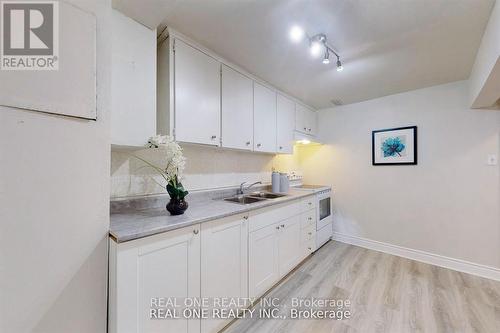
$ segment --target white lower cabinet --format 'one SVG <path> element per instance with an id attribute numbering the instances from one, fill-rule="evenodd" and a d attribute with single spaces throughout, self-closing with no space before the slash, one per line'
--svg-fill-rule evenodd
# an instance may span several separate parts
<path id="1" fill-rule="evenodd" d="M 179 333 L 200 333 L 200 321 L 183 319 L 151 319 L 150 314 L 152 298 L 176 298 L 180 303 L 186 298 L 200 297 L 200 244 L 199 225 L 188 227 L 133 241 L 118 244 L 112 241 L 110 247 L 109 332 L 124 333 L 166 332 Z"/>
<path id="2" fill-rule="evenodd" d="M 210 299 L 217 298 L 230 298 L 235 299 L 248 297 L 248 256 L 247 252 L 248 246 L 248 215 L 237 215 L 201 224 L 201 297 Z M 229 323 L 229 320 L 217 319 L 201 319 L 201 332 L 206 333 L 216 333 Z"/>
<path id="3" fill-rule="evenodd" d="M 279 272 L 280 278 L 284 276 L 292 270 L 301 260 L 300 241 L 301 240 L 300 215 L 299 216 L 295 216 L 279 223 L 278 248 L 278 254 Z"/>
<path id="4" fill-rule="evenodd" d="M 278 255 L 278 233 L 277 231 L 279 227 L 278 223 L 275 223 L 250 233 L 249 236 L 249 297 L 259 297 L 273 285 L 279 278 Z"/>
<path id="5" fill-rule="evenodd" d="M 304 251 L 303 240 L 308 230 L 301 227 L 302 217 L 305 207 L 303 201 L 295 201 L 275 208 L 265 208 L 250 215 L 249 240 L 249 297 L 260 297 L 271 287 L 283 277 L 287 274 L 311 252 Z"/>
<path id="6" fill-rule="evenodd" d="M 244 213 L 122 243 L 110 242 L 109 305 L 109 333 L 120 333 L 172 332 L 179 333 L 216 333 L 228 324 L 230 320 L 202 319 L 151 319 L 152 298 L 176 299 L 182 307 L 185 298 L 252 298 L 261 296 L 290 271 L 313 250 L 315 225 L 310 219 L 316 215 L 306 199 L 297 200 Z"/>

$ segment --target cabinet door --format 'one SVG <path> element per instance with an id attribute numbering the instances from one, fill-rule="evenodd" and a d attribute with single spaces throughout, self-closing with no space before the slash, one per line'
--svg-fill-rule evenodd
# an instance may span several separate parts
<path id="1" fill-rule="evenodd" d="M 248 234 L 249 236 L 249 297 L 259 297 L 278 281 L 279 277 L 278 264 L 278 255 L 277 228 L 279 228 L 278 224 L 273 224 Z"/>
<path id="2" fill-rule="evenodd" d="M 201 239 L 201 296 L 204 298 L 224 297 L 236 299 L 248 297 L 248 262 L 247 258 L 248 240 L 248 215 L 238 215 L 202 224 Z M 205 333 L 212 332 L 217 332 L 225 326 L 230 321 L 221 319 L 210 319 L 201 319 L 201 332 Z"/>
<path id="3" fill-rule="evenodd" d="M 306 120 L 307 133 L 311 135 L 316 135 L 317 133 L 317 115 L 315 111 L 310 109 L 307 109 L 307 122 Z"/>
<path id="4" fill-rule="evenodd" d="M 175 121 L 175 137 L 177 141 L 213 145 L 219 145 L 220 125 L 220 63 L 202 52 L 177 39 L 176 38 L 174 47 L 175 53 L 175 113 L 174 117 Z"/>
<path id="5" fill-rule="evenodd" d="M 276 93 L 273 91 L 255 82 L 254 83 L 254 151 L 276 153 Z"/>
<path id="6" fill-rule="evenodd" d="M 301 252 L 300 244 L 301 244 L 300 216 L 295 216 L 279 223 L 278 249 L 279 263 L 279 273 L 280 277 L 284 276 L 296 266 L 300 259 L 302 253 Z"/>
<path id="7" fill-rule="evenodd" d="M 112 300 L 110 296 L 110 332 L 125 333 L 131 332 L 136 333 L 148 332 L 199 333 L 200 327 L 200 320 L 174 319 L 150 319 L 151 298 L 176 298 L 179 304 L 183 304 L 185 298 L 200 297 L 200 246 L 199 225 L 197 225 L 117 245 L 115 269 L 109 270 L 114 273 L 111 277 L 110 295 L 114 295 Z"/>
<path id="8" fill-rule="evenodd" d="M 111 87 L 111 126 L 110 130 L 111 144 L 130 146 L 144 146 L 149 138 L 156 134 L 156 54 L 157 40 L 155 31 L 149 29 L 117 11 L 113 9 L 112 16 L 112 31 L 113 37 L 111 71 L 112 76 Z"/>
<path id="9" fill-rule="evenodd" d="M 295 122 L 295 103 L 289 99 L 285 97 L 278 94 L 277 99 L 277 153 L 293 153 L 293 146 Z"/>
<path id="10" fill-rule="evenodd" d="M 222 64 L 222 111 L 222 131 L 221 138 L 223 147 L 248 150 L 252 150 L 253 146 L 253 81 L 240 73 Z"/>
<path id="11" fill-rule="evenodd" d="M 307 109 L 303 105 L 296 103 L 295 106 L 295 129 L 300 132 L 304 133 L 308 133 L 307 114 Z"/>

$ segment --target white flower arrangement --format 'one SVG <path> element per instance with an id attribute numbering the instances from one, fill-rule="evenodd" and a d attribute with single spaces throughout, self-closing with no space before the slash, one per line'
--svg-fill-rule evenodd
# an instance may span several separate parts
<path id="1" fill-rule="evenodd" d="M 150 138 L 147 144 L 147 148 L 156 150 L 160 156 L 160 165 L 156 165 L 142 158 L 135 155 L 134 156 L 145 163 L 150 167 L 154 169 L 164 178 L 167 183 L 166 189 L 172 199 L 178 199 L 182 200 L 189 193 L 184 188 L 181 182 L 186 163 L 186 159 L 183 155 L 182 149 L 177 142 L 174 141 L 172 137 L 168 136 L 157 135 Z"/>

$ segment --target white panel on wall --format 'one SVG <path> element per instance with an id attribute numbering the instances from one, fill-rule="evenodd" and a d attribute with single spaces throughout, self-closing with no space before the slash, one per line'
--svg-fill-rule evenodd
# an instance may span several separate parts
<path id="1" fill-rule="evenodd" d="M 64 2 L 59 2 L 59 12 L 58 19 L 59 23 L 58 56 L 58 70 L 0 70 L 0 105 L 89 119 L 96 119 L 97 115 L 96 108 L 96 19 L 94 15 Z"/>

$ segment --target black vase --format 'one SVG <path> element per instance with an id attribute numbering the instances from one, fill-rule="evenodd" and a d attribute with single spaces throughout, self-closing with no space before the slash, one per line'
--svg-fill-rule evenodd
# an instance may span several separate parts
<path id="1" fill-rule="evenodd" d="M 171 215 L 182 215 L 188 207 L 188 203 L 183 199 L 177 199 L 171 198 L 169 202 L 166 206 L 167 211 L 169 211 Z"/>

